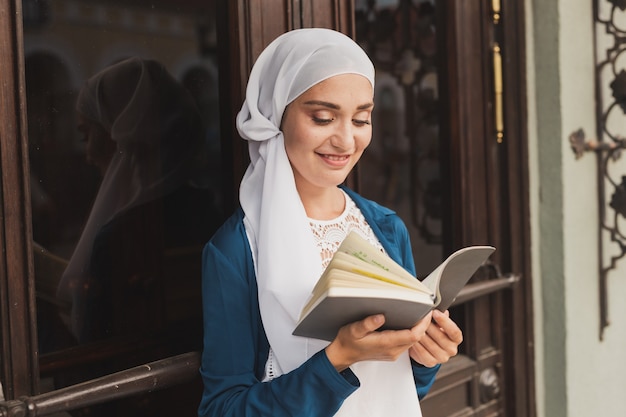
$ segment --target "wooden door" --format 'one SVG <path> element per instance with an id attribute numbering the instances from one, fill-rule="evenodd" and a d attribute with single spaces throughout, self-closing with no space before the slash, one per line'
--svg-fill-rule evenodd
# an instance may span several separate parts
<path id="1" fill-rule="evenodd" d="M 458 356 L 444 365 L 430 394 L 423 402 L 424 416 L 535 416 L 533 371 L 532 322 L 526 318 L 532 313 L 531 283 L 529 259 L 528 189 L 525 110 L 523 2 L 502 2 L 498 0 L 423 0 L 287 1 L 284 5 L 284 20 L 266 18 L 281 9 L 281 1 L 254 2 L 241 0 L 230 7 L 239 19 L 237 39 L 241 53 L 227 60 L 240 75 L 233 80 L 240 89 L 257 55 L 277 34 L 299 27 L 330 27 L 353 36 L 368 51 L 377 68 L 376 105 L 373 142 L 359 164 L 358 174 L 348 180 L 359 192 L 396 210 L 410 227 L 418 273 L 425 276 L 444 256 L 463 245 L 492 243 L 498 249 L 491 263 L 479 271 L 451 312 L 464 331 L 465 339 Z"/>
<path id="2" fill-rule="evenodd" d="M 226 213 L 235 206 L 239 181 L 247 165 L 247 152 L 234 127 L 234 118 L 241 105 L 246 79 L 256 56 L 271 40 L 285 31 L 302 27 L 329 27 L 351 35 L 368 50 L 378 69 L 374 142 L 350 182 L 360 192 L 398 211 L 411 230 L 418 273 L 424 275 L 451 251 L 464 245 L 488 243 L 498 247 L 492 263 L 479 272 L 450 312 L 465 332 L 460 354 L 442 367 L 432 391 L 422 404 L 425 416 L 535 416 L 533 373 L 531 283 L 529 260 L 528 201 L 524 67 L 524 13 L 522 1 L 476 0 L 232 0 L 169 2 L 152 2 L 163 15 L 141 20 L 150 29 L 158 28 L 180 35 L 180 20 L 195 15 L 194 53 L 211 61 L 219 75 L 220 154 L 223 164 L 219 174 L 222 210 Z M 77 71 L 64 72 L 52 53 L 40 55 L 36 65 L 25 64 L 28 52 L 46 50 L 44 38 L 34 37 L 46 22 L 46 7 L 62 7 L 69 23 L 77 23 L 78 3 L 70 0 L 53 2 L 0 0 L 1 53 L 0 78 L 7 81 L 0 86 L 0 157 L 2 173 L 0 301 L 2 332 L 2 380 L 8 399 L 48 391 L 49 376 L 62 369 L 85 367 L 104 358 L 123 358 L 128 366 L 179 352 L 181 347 L 166 340 L 101 344 L 44 355 L 38 348 L 37 310 L 39 304 L 33 235 L 35 218 L 31 209 L 33 145 L 39 131 L 28 123 L 27 102 L 29 67 L 54 69 L 40 76 L 54 75 L 55 86 L 63 89 L 63 80 L 76 79 Z M 137 13 L 155 14 L 140 1 L 131 11 L 120 12 L 120 1 L 101 1 L 92 18 L 113 17 L 121 27 Z M 193 415 L 195 407 L 177 408 L 180 390 L 152 396 L 141 394 L 129 404 L 141 407 L 165 402 L 178 411 L 176 415 Z M 197 362 L 185 358 L 168 362 L 166 373 L 176 380 L 181 372 L 190 380 L 197 376 Z M 67 110 L 67 97 L 56 95 L 54 104 L 35 94 L 30 109 L 47 108 L 51 116 Z M 106 401 L 105 382 L 91 381 L 95 384 L 80 392 L 81 403 Z M 197 378 L 185 394 L 197 397 Z M 25 39 L 22 22 L 35 25 Z M 132 412 L 133 408 L 123 404 L 116 409 Z M 195 262 L 190 258 L 180 260 L 185 266 Z M 75 37 L 71 40 L 79 44 L 88 38 Z M 24 397 L 15 409 L 27 407 Z M 38 404 L 42 397 L 26 399 Z M 143 347 L 148 356 L 137 355 Z M 171 409 L 160 409 L 171 416 Z"/>

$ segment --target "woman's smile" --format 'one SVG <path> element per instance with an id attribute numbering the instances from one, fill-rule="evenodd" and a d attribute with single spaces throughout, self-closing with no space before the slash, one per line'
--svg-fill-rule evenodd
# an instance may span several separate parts
<path id="1" fill-rule="evenodd" d="M 325 161 L 332 165 L 343 166 L 349 161 L 350 157 L 350 155 L 342 155 L 326 154 L 322 154 L 318 153 Z"/>
<path id="2" fill-rule="evenodd" d="M 297 189 L 303 199 L 308 192 L 317 193 L 322 190 L 331 190 L 344 182 L 347 176 L 359 159 L 372 139 L 371 114 L 373 107 L 373 88 L 368 79 L 363 76 L 355 74 L 342 74 L 327 79 L 313 86 L 290 104 L 285 111 L 281 128 L 284 135 L 286 152 L 293 170 Z"/>

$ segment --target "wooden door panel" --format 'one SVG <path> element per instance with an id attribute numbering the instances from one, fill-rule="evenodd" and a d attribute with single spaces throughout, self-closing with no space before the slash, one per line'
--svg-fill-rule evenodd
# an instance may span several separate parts
<path id="1" fill-rule="evenodd" d="M 334 29 L 353 36 L 354 24 L 354 5 L 351 1 L 337 0 L 309 0 L 307 1 L 294 1 L 294 16 L 301 17 L 302 27 L 324 27 Z M 298 4 L 302 10 L 298 16 L 296 8 Z"/>
<path id="2" fill-rule="evenodd" d="M 471 283 L 463 290 L 458 299 L 462 300 L 462 304 L 455 304 L 451 310 L 454 318 L 464 330 L 464 340 L 459 354 L 442 366 L 432 390 L 422 402 L 424 416 L 491 415 L 506 416 L 506 377 L 508 364 L 503 352 L 503 323 L 501 316 L 503 301 L 507 295 L 518 291 L 519 277 L 506 277 Z"/>
<path id="3" fill-rule="evenodd" d="M 2 352 L 0 359 L 1 377 L 6 399 L 34 393 L 38 388 L 38 381 L 32 376 L 38 373 L 36 355 L 37 337 L 35 332 L 34 287 L 33 281 L 30 237 L 31 231 L 29 187 L 24 165 L 27 159 L 25 106 L 24 65 L 21 11 L 21 3 L 10 0 L 0 0 L 0 57 L 0 77 L 3 81 L 0 85 L 0 289 L 0 323 L 2 332 L 0 336 Z"/>
<path id="4" fill-rule="evenodd" d="M 421 401 L 423 415 L 431 417 L 448 416 L 456 415 L 460 413 L 466 413 L 472 410 L 472 384 L 477 367 L 477 362 L 465 355 L 458 355 L 444 365 L 438 374 L 437 379 L 431 390 L 425 399 Z"/>

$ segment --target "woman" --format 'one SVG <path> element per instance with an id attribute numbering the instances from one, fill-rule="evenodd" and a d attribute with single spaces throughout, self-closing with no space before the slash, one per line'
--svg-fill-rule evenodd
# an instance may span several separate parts
<path id="1" fill-rule="evenodd" d="M 331 343 L 291 335 L 300 311 L 325 266 L 349 230 L 355 230 L 415 274 L 407 229 L 393 212 L 340 186 L 371 140 L 371 113 L 373 109 L 374 67 L 364 51 L 347 36 L 328 29 L 301 29 L 281 35 L 261 53 L 251 72 L 244 105 L 236 121 L 240 133 L 249 143 L 251 163 L 240 185 L 241 208 L 228 220 L 205 247 L 203 263 L 204 345 L 201 372 L 205 385 L 199 416 L 420 416 L 419 401 L 432 384 L 439 364 L 455 354 L 462 337 L 459 328 L 443 313 L 435 312 L 410 330 L 376 332 L 385 320 L 380 314 L 343 327 Z"/>

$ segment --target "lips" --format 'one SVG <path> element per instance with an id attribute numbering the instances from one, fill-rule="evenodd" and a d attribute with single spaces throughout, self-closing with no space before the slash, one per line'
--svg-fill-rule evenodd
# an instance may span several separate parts
<path id="1" fill-rule="evenodd" d="M 321 154 L 322 157 L 331 161 L 335 161 L 339 162 L 347 160 L 351 156 L 347 155 L 337 155 L 325 154 Z"/>
<path id="2" fill-rule="evenodd" d="M 349 165 L 351 160 L 351 155 L 347 155 L 325 154 L 318 154 L 320 157 L 328 167 L 336 169 L 342 169 Z"/>

